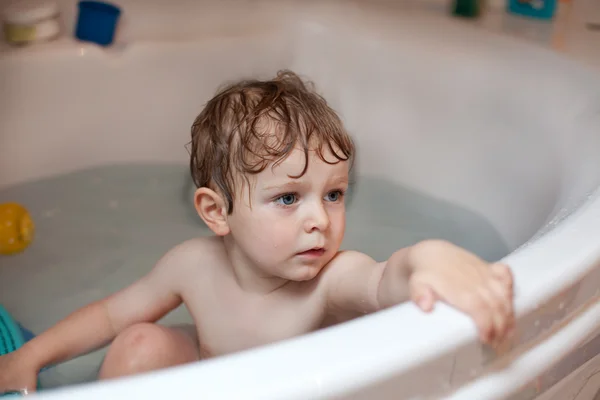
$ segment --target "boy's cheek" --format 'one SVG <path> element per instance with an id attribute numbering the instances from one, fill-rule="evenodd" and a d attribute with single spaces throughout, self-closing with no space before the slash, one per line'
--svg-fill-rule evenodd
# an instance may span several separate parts
<path id="1" fill-rule="evenodd" d="M 289 240 L 293 235 L 294 229 L 289 225 L 287 225 L 281 221 L 273 221 L 266 229 L 267 231 L 265 236 L 269 236 L 272 239 L 273 243 L 283 243 Z"/>
<path id="2" fill-rule="evenodd" d="M 345 214 L 344 210 L 341 210 L 334 213 L 330 214 L 330 217 L 331 223 L 335 230 L 342 231 L 345 229 L 346 218 L 345 220 Z"/>
<path id="3" fill-rule="evenodd" d="M 269 238 L 269 240 L 275 243 L 284 240 L 292 234 L 293 228 L 285 218 L 261 218 L 263 219 L 255 220 L 254 229 L 249 229 L 253 234 L 259 237 Z"/>
<path id="4" fill-rule="evenodd" d="M 295 237 L 293 228 L 285 223 L 285 221 L 273 221 L 273 223 L 267 228 L 269 232 L 265 234 L 265 237 L 269 237 L 271 246 L 273 248 L 279 248 L 283 249 L 287 247 L 293 246 L 295 241 L 294 239 Z"/>

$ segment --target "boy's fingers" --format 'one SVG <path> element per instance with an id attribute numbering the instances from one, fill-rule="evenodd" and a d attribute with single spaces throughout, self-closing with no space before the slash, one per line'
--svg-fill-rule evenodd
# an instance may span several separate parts
<path id="1" fill-rule="evenodd" d="M 485 343 L 488 343 L 492 341 L 494 336 L 494 325 L 490 313 L 483 311 L 472 316 L 475 323 L 478 329 L 479 333 L 480 340 Z"/>
<path id="2" fill-rule="evenodd" d="M 508 287 L 512 290 L 513 282 L 513 278 L 512 273 L 509 267 L 505 264 L 499 263 L 495 263 L 490 266 L 491 271 L 494 276 L 502 282 Z"/>
<path id="3" fill-rule="evenodd" d="M 503 340 L 512 326 L 512 304 L 511 299 L 506 296 L 505 291 L 504 293 L 500 290 L 494 290 L 494 285 L 497 282 L 493 282 L 489 290 L 485 291 L 486 295 L 486 300 L 490 306 L 490 311 L 493 315 L 494 324 L 496 332 L 496 340 Z"/>
<path id="4" fill-rule="evenodd" d="M 481 341 L 488 344 L 492 344 L 498 339 L 503 337 L 504 333 L 507 329 L 507 324 L 508 320 L 506 316 L 506 310 L 503 302 L 498 300 L 494 292 L 489 289 L 483 288 L 479 288 L 478 292 L 473 292 L 469 300 L 469 305 L 466 311 L 472 317 L 478 328 Z"/>
<path id="5" fill-rule="evenodd" d="M 503 329 L 500 333 L 502 339 L 511 333 L 514 327 L 514 315 L 513 298 L 512 283 L 508 285 L 497 277 L 498 278 L 491 281 L 490 286 L 490 290 L 493 291 L 494 299 L 498 304 L 502 306 L 502 312 L 504 320 L 504 324 Z"/>
<path id="6" fill-rule="evenodd" d="M 415 284 L 411 289 L 411 299 L 421 310 L 425 312 L 429 312 L 433 310 L 436 298 L 433 292 L 429 286 L 422 284 Z"/>
<path id="7" fill-rule="evenodd" d="M 506 288 L 506 286 L 497 280 L 493 280 L 489 286 L 492 293 L 493 301 L 499 304 L 501 312 L 506 318 L 510 318 L 513 312 L 512 310 L 513 306 L 512 301 L 512 294 L 510 290 Z"/>

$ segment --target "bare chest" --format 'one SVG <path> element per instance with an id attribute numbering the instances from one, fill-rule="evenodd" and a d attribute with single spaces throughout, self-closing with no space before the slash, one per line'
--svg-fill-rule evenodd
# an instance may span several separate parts
<path id="1" fill-rule="evenodd" d="M 323 321 L 322 307 L 310 291 L 298 290 L 283 291 L 265 296 L 248 295 L 240 291 L 216 284 L 201 292 L 189 293 L 184 300 L 189 311 L 195 321 L 203 357 L 217 356 L 266 344 L 300 335 L 317 329 Z"/>

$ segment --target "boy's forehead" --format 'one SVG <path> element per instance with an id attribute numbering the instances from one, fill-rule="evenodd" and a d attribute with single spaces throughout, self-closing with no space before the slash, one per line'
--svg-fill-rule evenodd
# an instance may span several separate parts
<path id="1" fill-rule="evenodd" d="M 332 176 L 347 176 L 349 166 L 347 161 L 341 161 L 335 158 L 329 150 L 324 150 L 321 157 L 316 150 L 309 150 L 308 155 L 308 159 L 302 149 L 296 148 L 284 159 L 272 164 L 259 175 L 260 180 L 271 179 L 291 179 L 302 174 L 305 170 L 304 177 L 317 176 L 321 178 Z M 305 166 L 308 161 L 308 167 Z M 321 158 L 324 157 L 326 161 Z"/>

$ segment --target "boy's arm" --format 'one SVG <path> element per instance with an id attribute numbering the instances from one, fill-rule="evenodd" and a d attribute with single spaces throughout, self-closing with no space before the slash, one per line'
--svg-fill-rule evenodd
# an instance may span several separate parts
<path id="1" fill-rule="evenodd" d="M 326 288 L 326 296 L 328 312 L 332 314 L 343 313 L 352 313 L 358 315 L 369 313 L 409 300 L 410 296 L 408 283 L 410 274 L 408 265 L 403 259 L 406 255 L 408 248 L 400 250 L 392 255 L 388 261 L 378 262 L 363 253 L 348 251 L 341 253 L 328 265 L 324 275 Z"/>
<path id="2" fill-rule="evenodd" d="M 514 323 L 512 289 L 512 276 L 507 266 L 500 264 L 488 264 L 468 251 L 443 241 L 425 241 L 396 252 L 386 262 L 377 263 L 366 255 L 354 252 L 342 253 L 332 261 L 325 272 L 326 299 L 329 313 L 348 312 L 367 313 L 391 306 L 410 299 L 425 312 L 431 311 L 436 301 L 441 300 L 469 315 L 478 326 L 481 339 L 485 342 L 493 342 L 502 339 L 511 329 Z"/>
<path id="3" fill-rule="evenodd" d="M 104 299 L 92 303 L 74 312 L 58 323 L 27 343 L 20 350 L 21 356 L 29 359 L 37 371 L 47 365 L 63 362 L 102 347 L 112 340 L 119 332 L 135 323 L 156 321 L 181 303 L 181 298 L 178 292 L 176 282 L 173 276 L 177 274 L 177 265 L 183 261 L 176 247 L 165 255 L 148 274 L 124 289 Z"/>

